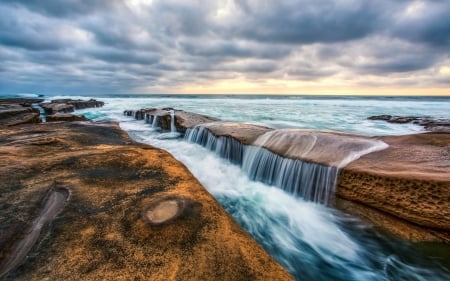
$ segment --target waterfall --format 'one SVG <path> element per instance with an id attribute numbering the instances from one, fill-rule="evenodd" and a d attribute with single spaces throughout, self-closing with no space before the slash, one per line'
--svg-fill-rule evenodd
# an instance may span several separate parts
<path id="1" fill-rule="evenodd" d="M 171 133 L 175 133 L 177 132 L 175 124 L 175 114 L 174 110 L 172 110 L 170 111 L 171 121 Z"/>
<path id="2" fill-rule="evenodd" d="M 333 197 L 340 168 L 367 153 L 386 148 L 386 144 L 380 141 L 364 137 L 338 133 L 300 130 L 278 130 L 270 131 L 262 135 L 251 145 L 243 145 L 233 137 L 227 136 L 214 136 L 207 127 L 198 126 L 187 130 L 185 137 L 186 141 L 199 144 L 233 163 L 241 166 L 251 179 L 275 186 L 295 195 L 314 202 L 329 204 Z M 276 150 L 281 148 L 281 154 Z"/>
<path id="3" fill-rule="evenodd" d="M 276 186 L 290 193 L 310 201 L 328 204 L 332 198 L 334 193 L 339 169 L 335 167 L 331 167 L 298 159 L 294 159 L 284 158 L 261 147 L 251 146 L 247 146 L 245 149 L 242 167 L 251 179 L 256 180 L 271 185 Z"/>
<path id="4" fill-rule="evenodd" d="M 46 121 L 46 113 L 44 109 L 38 104 L 36 103 L 34 103 L 30 106 L 33 108 L 35 108 L 39 110 L 40 114 L 40 118 L 43 123 L 47 122 Z"/>
<path id="5" fill-rule="evenodd" d="M 185 140 L 189 142 L 196 143 L 212 151 L 233 163 L 241 166 L 251 179 L 271 185 L 276 186 L 290 193 L 311 201 L 327 204 L 330 200 L 334 192 L 338 173 L 338 168 L 307 162 L 297 159 L 292 159 L 284 158 L 261 147 L 253 146 L 245 146 L 235 139 L 227 136 L 222 136 L 216 137 L 205 127 L 198 126 L 186 131 Z"/>
<path id="6" fill-rule="evenodd" d="M 155 115 L 153 118 L 152 124 L 152 128 L 155 130 L 159 128 L 158 127 L 159 116 Z"/>
<path id="7" fill-rule="evenodd" d="M 198 126 L 191 129 L 187 129 L 185 135 L 185 140 L 189 142 L 198 144 L 214 152 L 221 157 L 226 159 L 235 164 L 241 165 L 243 160 L 244 146 L 240 142 L 235 139 L 231 137 L 225 136 L 216 137 L 205 127 Z"/>

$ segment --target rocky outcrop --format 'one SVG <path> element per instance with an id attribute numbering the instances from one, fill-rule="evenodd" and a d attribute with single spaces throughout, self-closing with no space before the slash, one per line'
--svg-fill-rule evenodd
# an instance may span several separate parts
<path id="1" fill-rule="evenodd" d="M 88 119 L 82 115 L 81 116 L 72 114 L 57 113 L 52 115 L 47 116 L 47 117 L 46 121 L 49 122 L 66 121 L 67 122 L 82 121 L 86 121 L 90 120 Z"/>
<path id="2" fill-rule="evenodd" d="M 171 121 L 171 111 L 173 111 L 175 116 L 175 126 L 178 132 L 184 134 L 187 129 L 195 127 L 196 125 L 203 124 L 209 122 L 217 121 L 218 119 L 211 117 L 195 113 L 183 111 L 184 110 L 177 110 L 173 108 L 146 108 L 135 111 L 131 110 L 125 110 L 123 115 L 133 117 L 137 120 L 144 120 L 150 124 L 157 123 L 154 125 L 165 131 L 170 131 Z M 154 121 L 156 117 L 156 122 Z"/>
<path id="3" fill-rule="evenodd" d="M 327 166 L 340 168 L 368 153 L 384 149 L 388 146 L 383 142 L 374 138 L 340 132 L 294 129 L 280 129 L 267 132 L 251 144 L 262 147 L 285 158 L 297 159 L 320 164 Z"/>
<path id="4" fill-rule="evenodd" d="M 217 121 L 201 123 L 208 133 L 198 130 L 188 137 L 190 141 L 196 142 L 204 146 L 208 146 L 221 156 L 237 164 L 242 164 L 242 145 L 260 146 L 277 155 L 293 160 L 298 159 L 327 166 L 342 168 L 339 175 L 336 196 L 336 206 L 346 211 L 368 219 L 375 224 L 385 228 L 407 239 L 418 241 L 450 241 L 450 204 L 450 155 L 450 133 L 433 133 L 404 136 L 378 137 L 368 137 L 329 131 L 294 130 L 290 129 L 278 130 L 250 124 L 231 122 Z M 209 140 L 209 133 L 218 138 L 225 137 L 231 140 L 222 140 L 222 148 Z M 410 122 L 417 121 L 414 116 L 391 122 Z M 391 116 L 384 116 L 379 119 L 394 120 Z M 158 113 L 160 109 L 151 109 Z M 237 150 L 232 152 L 225 149 Z M 191 124 L 191 128 L 198 124 Z"/>
<path id="5" fill-rule="evenodd" d="M 59 113 L 70 113 L 76 111 L 74 110 L 89 108 L 101 107 L 105 104 L 103 102 L 92 99 L 86 101 L 82 100 L 62 99 L 55 99 L 48 103 L 39 103 L 44 109 L 48 115 Z"/>
<path id="6" fill-rule="evenodd" d="M 37 125 L 30 124 L 1 128 L 0 136 L 0 272 L 4 280 L 119 280 L 292 280 L 291 276 L 264 251 L 224 210 L 189 172 L 186 167 L 177 161 L 168 153 L 150 146 L 133 142 L 117 125 L 82 122 L 50 122 Z M 17 267 L 5 272 L 13 263 L 9 262 L 12 254 L 17 253 L 17 245 L 27 237 L 33 220 L 44 223 L 36 243 Z M 40 220 L 41 214 L 48 204 L 48 193 L 54 186 L 61 186 L 70 193 L 68 200 L 55 217 L 48 220 Z"/>
<path id="7" fill-rule="evenodd" d="M 13 99 L 0 99 L 0 126 L 14 126 L 22 124 L 34 123 L 38 123 L 42 122 L 38 107 L 42 107 L 40 109 L 45 111 L 46 118 L 45 122 L 64 121 L 85 121 L 88 119 L 83 116 L 74 115 L 68 113 L 78 109 L 103 106 L 103 102 L 91 99 L 86 101 L 66 99 L 58 100 L 53 100 L 49 103 L 44 103 L 42 99 L 34 99 L 17 98 Z"/>
<path id="8" fill-rule="evenodd" d="M 436 119 L 429 117 L 402 116 L 382 115 L 377 115 L 375 116 L 371 116 L 366 119 L 373 120 L 380 120 L 385 121 L 391 123 L 396 123 L 401 124 L 410 123 L 418 125 L 423 126 L 426 130 L 436 132 L 446 132 L 450 133 L 450 120 L 446 119 Z"/>
<path id="9" fill-rule="evenodd" d="M 342 170 L 339 179 L 337 194 L 341 198 L 359 203 L 413 224 L 420 227 L 440 232 L 443 237 L 449 237 L 450 227 L 450 134 L 444 133 L 428 133 L 415 135 L 382 137 L 382 140 L 390 145 L 387 149 L 368 154 L 351 163 Z"/>
<path id="10" fill-rule="evenodd" d="M 0 99 L 0 126 L 11 126 L 28 123 L 39 123 L 39 111 L 35 109 L 31 108 L 31 103 L 32 104 L 36 101 L 41 101 L 43 100 L 31 99 Z"/>
<path id="11" fill-rule="evenodd" d="M 219 122 L 214 122 L 202 124 L 202 126 L 209 130 L 214 136 L 219 137 L 231 137 L 237 140 L 244 145 L 251 145 L 262 135 L 274 129 L 257 125 L 242 123 L 235 122 L 217 121 Z"/>

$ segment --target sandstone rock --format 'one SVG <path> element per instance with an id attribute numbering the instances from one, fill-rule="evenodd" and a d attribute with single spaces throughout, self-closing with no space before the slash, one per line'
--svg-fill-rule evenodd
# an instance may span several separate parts
<path id="1" fill-rule="evenodd" d="M 295 129 L 280 129 L 268 132 L 261 136 L 252 143 L 254 145 L 263 147 L 285 158 L 295 159 L 299 159 L 332 167 L 336 167 L 340 168 L 344 166 L 365 154 L 384 149 L 388 146 L 383 142 L 374 138 L 338 132 Z"/>
<path id="2" fill-rule="evenodd" d="M 194 280 L 292 280 L 291 276 L 279 265 L 244 231 L 239 226 L 189 172 L 186 167 L 177 161 L 168 153 L 147 145 L 135 143 L 116 125 L 89 123 L 50 122 L 37 125 L 25 125 L 0 129 L 0 247 L 0 269 L 13 250 L 14 246 L 26 233 L 29 225 L 39 212 L 47 190 L 56 183 L 70 190 L 70 200 L 53 222 L 43 228 L 43 234 L 22 265 L 9 273 L 9 278 L 16 280 L 73 280 Z M 167 198 L 167 196 L 181 197 L 196 203 L 189 207 L 190 211 L 163 225 L 149 225 L 142 217 L 142 211 L 157 198 Z"/>
<path id="3" fill-rule="evenodd" d="M 75 110 L 87 108 L 92 108 L 104 106 L 104 102 L 99 101 L 92 99 L 86 101 L 82 100 L 62 99 L 56 99 L 48 103 L 39 103 L 44 109 L 48 115 L 59 113 L 70 113 Z"/>
<path id="4" fill-rule="evenodd" d="M 0 126 L 11 126 L 28 123 L 40 123 L 39 117 L 39 113 L 36 113 L 37 110 L 31 109 L 33 108 L 23 106 L 20 104 L 13 102 L 23 102 L 23 100 L 16 101 L 18 100 L 13 101 L 5 99 L 1 99 L 0 102 Z"/>
<path id="5" fill-rule="evenodd" d="M 339 178 L 338 191 L 337 195 L 347 200 L 354 201 L 423 227 L 438 230 L 442 232 L 450 232 L 450 134 L 442 133 L 427 133 L 414 135 L 382 137 L 383 141 L 389 144 L 389 148 L 366 155 L 351 163 L 342 170 Z"/>
<path id="6" fill-rule="evenodd" d="M 47 115 L 50 115 L 58 113 L 70 113 L 74 111 L 75 109 L 73 105 L 64 103 L 55 103 L 52 102 L 48 103 L 42 103 L 40 104 L 41 106 L 45 111 Z"/>
<path id="7" fill-rule="evenodd" d="M 181 110 L 177 110 L 172 108 L 146 108 L 135 111 L 131 110 L 125 110 L 124 115 L 133 117 L 137 120 L 146 120 L 146 122 L 152 124 L 154 119 L 157 118 L 157 127 L 167 131 L 171 129 L 171 115 L 170 113 L 173 109 L 175 116 L 175 126 L 178 132 L 184 134 L 188 128 L 192 128 L 199 124 L 203 124 L 209 122 L 217 121 L 218 119 L 211 117 Z"/>
<path id="8" fill-rule="evenodd" d="M 56 100 L 52 100 L 51 103 L 73 105 L 74 109 L 78 110 L 79 109 L 89 108 L 102 107 L 104 104 L 104 102 L 95 100 L 95 99 L 86 100 L 82 100 L 64 99 L 54 99 Z"/>
<path id="9" fill-rule="evenodd" d="M 47 116 L 47 122 L 66 121 L 70 122 L 77 121 L 88 121 L 88 119 L 82 115 L 80 116 L 72 114 L 69 114 L 58 113 L 51 115 Z"/>
<path id="10" fill-rule="evenodd" d="M 232 137 L 237 140 L 242 144 L 246 145 L 250 145 L 260 136 L 268 132 L 274 130 L 267 127 L 256 125 L 243 123 L 233 122 L 218 121 L 202 124 L 202 126 L 206 128 L 213 134 L 217 137 L 222 136 L 227 136 Z"/>

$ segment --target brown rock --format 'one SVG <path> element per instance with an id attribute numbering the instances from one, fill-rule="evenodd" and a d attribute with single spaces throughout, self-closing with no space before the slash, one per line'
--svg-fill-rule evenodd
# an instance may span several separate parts
<path id="1" fill-rule="evenodd" d="M 185 133 L 186 129 L 195 127 L 197 125 L 204 124 L 204 123 L 217 121 L 219 119 L 195 113 L 178 110 L 171 108 L 147 108 L 145 109 L 141 109 L 137 111 L 127 110 L 124 111 L 124 115 L 128 116 L 132 116 L 138 120 L 142 120 L 146 119 L 146 122 L 151 124 L 156 116 L 158 118 L 158 122 L 157 126 L 164 130 L 170 130 L 171 122 L 171 112 L 173 109 L 175 116 L 175 126 L 178 132 Z"/>
<path id="2" fill-rule="evenodd" d="M 69 114 L 58 113 L 51 115 L 47 116 L 47 122 L 68 121 L 66 122 L 81 121 L 88 121 L 88 119 L 82 115 L 80 116 L 72 114 Z"/>
<path id="3" fill-rule="evenodd" d="M 70 113 L 74 111 L 75 109 L 75 107 L 73 105 L 64 103 L 57 103 L 52 102 L 48 103 L 41 103 L 40 105 L 45 111 L 47 115 L 50 115 L 58 113 Z"/>
<path id="4" fill-rule="evenodd" d="M 256 125 L 241 123 L 233 122 L 217 121 L 219 122 L 214 122 L 202 124 L 203 127 L 205 127 L 213 134 L 217 137 L 222 136 L 227 136 L 232 137 L 239 141 L 241 144 L 248 145 L 252 144 L 257 138 L 265 133 L 274 130 L 267 127 Z"/>
<path id="5" fill-rule="evenodd" d="M 338 191 L 337 195 L 344 199 L 360 203 L 422 227 L 446 233 L 450 232 L 450 134 L 442 133 L 428 133 L 415 135 L 383 137 L 382 140 L 389 144 L 389 148 L 366 155 L 351 163 L 342 170 L 339 178 Z"/>
<path id="6" fill-rule="evenodd" d="M 47 190 L 56 184 L 64 187 L 70 191 L 70 199 L 59 215 L 42 229 L 42 234 L 22 266 L 9 273 L 9 278 L 16 280 L 74 280 L 292 280 L 291 276 L 279 265 L 244 231 L 239 226 L 189 172 L 186 168 L 168 153 L 149 146 L 135 143 L 116 125 L 60 122 L 35 125 L 23 125 L 0 130 L 0 244 L 0 269 L 16 245 L 24 236 L 30 224 L 39 214 Z M 166 196 L 180 197 L 193 202 L 189 207 L 189 211 L 163 225 L 150 225 L 142 217 L 142 212 L 157 198 L 167 198 Z"/>
<path id="7" fill-rule="evenodd" d="M 375 151 L 384 149 L 388 146 L 383 142 L 374 138 L 338 132 L 295 129 L 281 129 L 268 132 L 261 136 L 251 144 L 263 147 L 285 158 L 295 159 L 299 159 L 310 162 L 317 163 L 331 167 L 342 167 L 365 154 Z"/>

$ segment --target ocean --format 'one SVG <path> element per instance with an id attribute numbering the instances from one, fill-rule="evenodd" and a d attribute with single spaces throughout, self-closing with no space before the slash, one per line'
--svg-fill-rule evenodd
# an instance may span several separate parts
<path id="1" fill-rule="evenodd" d="M 160 95 L 156 96 L 128 95 L 111 96 L 43 96 L 47 100 L 59 98 L 95 98 L 105 102 L 105 107 L 81 110 L 76 112 L 96 121 L 116 121 L 133 139 L 168 151 L 177 159 L 186 165 L 191 172 L 256 241 L 265 249 L 298 280 L 450 280 L 450 273 L 441 265 L 450 259 L 448 252 L 443 254 L 446 261 L 439 260 L 442 256 L 432 254 L 439 248 L 427 252 L 418 246 L 380 232 L 372 226 L 330 207 L 298 198 L 276 187 L 251 180 L 241 167 L 231 163 L 199 145 L 188 142 L 181 138 L 175 139 L 160 139 L 160 133 L 144 122 L 123 115 L 123 110 L 135 110 L 148 107 L 169 107 L 202 114 L 225 120 L 262 125 L 274 128 L 295 128 L 342 131 L 372 136 L 399 135 L 423 132 L 423 128 L 413 124 L 394 124 L 366 119 L 372 115 L 388 114 L 406 116 L 419 116 L 450 119 L 450 97 L 402 97 L 268 96 Z"/>

